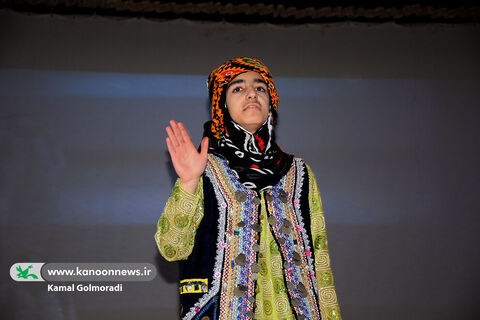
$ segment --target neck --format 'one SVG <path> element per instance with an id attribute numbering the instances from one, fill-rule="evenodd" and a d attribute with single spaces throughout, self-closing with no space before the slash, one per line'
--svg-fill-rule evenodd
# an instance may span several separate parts
<path id="1" fill-rule="evenodd" d="M 261 127 L 254 131 L 253 133 L 240 125 L 231 119 L 230 118 L 227 127 L 228 136 L 235 145 L 241 149 L 256 154 L 265 154 L 269 150 L 272 145 L 273 141 L 273 127 L 270 120 L 270 115 Z"/>
<path id="2" fill-rule="evenodd" d="M 232 120 L 232 121 L 236 127 L 237 126 L 240 129 L 244 131 L 245 133 L 249 135 L 252 135 L 261 127 L 257 128 L 246 128 L 244 127 Z"/>
<path id="3" fill-rule="evenodd" d="M 249 127 L 245 127 L 239 124 L 232 119 L 231 120 L 234 124 L 247 133 L 251 135 L 255 134 L 259 129 L 263 127 L 266 123 L 270 121 L 270 114 L 268 117 L 262 125 L 258 126 Z"/>

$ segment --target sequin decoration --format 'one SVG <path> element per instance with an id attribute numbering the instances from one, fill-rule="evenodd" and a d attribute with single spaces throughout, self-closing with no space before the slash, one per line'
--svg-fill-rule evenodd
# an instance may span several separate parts
<path id="1" fill-rule="evenodd" d="M 322 286 L 329 286 L 333 285 L 333 278 L 331 272 L 327 271 L 326 272 L 322 272 L 319 276 L 319 280 Z"/>
<path id="2" fill-rule="evenodd" d="M 277 242 L 276 244 L 275 240 L 272 240 L 270 243 L 270 253 L 273 255 L 277 255 L 281 252 L 279 252 Z"/>
<path id="3" fill-rule="evenodd" d="M 328 249 L 328 245 L 327 238 L 325 234 L 320 234 L 315 237 L 315 238 L 314 244 L 315 250 L 324 250 Z"/>
<path id="4" fill-rule="evenodd" d="M 182 228 L 180 229 L 187 227 L 189 221 L 188 216 L 182 213 L 179 213 L 174 216 L 174 222 L 177 228 Z"/>
<path id="5" fill-rule="evenodd" d="M 168 232 L 169 228 L 169 222 L 167 218 L 163 217 L 162 216 L 159 220 L 158 224 L 158 228 L 161 233 L 165 233 Z"/>

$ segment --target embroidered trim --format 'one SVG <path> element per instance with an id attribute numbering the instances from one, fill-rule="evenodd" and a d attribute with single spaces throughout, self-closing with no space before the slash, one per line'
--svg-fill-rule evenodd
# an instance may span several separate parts
<path id="1" fill-rule="evenodd" d="M 238 242 L 234 236 L 234 214 L 239 211 L 239 204 L 232 197 L 234 193 L 232 187 L 224 177 L 230 177 L 224 172 L 224 168 L 228 165 L 221 166 L 220 161 L 217 157 L 211 155 L 211 164 L 212 174 L 216 187 L 218 187 L 218 195 L 216 190 L 217 199 L 223 199 L 221 205 L 226 211 L 226 225 L 224 235 L 225 235 L 224 242 L 220 242 L 219 245 L 225 248 L 222 274 L 218 273 L 222 280 L 222 285 L 220 301 L 220 312 L 219 317 L 220 319 L 231 318 L 230 314 L 226 315 L 226 313 L 231 312 L 233 307 L 233 284 L 228 282 L 236 278 L 233 274 L 234 268 L 233 254 L 238 251 Z M 231 308 L 226 308 L 228 304 Z"/>
<path id="2" fill-rule="evenodd" d="M 310 245 L 301 213 L 298 208 L 300 203 L 300 196 L 302 191 L 304 171 L 303 160 L 296 158 L 293 164 L 295 167 L 293 171 L 288 173 L 270 192 L 274 199 L 269 204 L 269 210 L 277 219 L 277 224 L 271 228 L 277 239 L 285 239 L 284 243 L 279 245 L 285 265 L 289 267 L 284 267 L 284 274 L 285 280 L 290 282 L 295 286 L 288 289 L 290 299 L 296 299 L 300 305 L 294 306 L 291 301 L 291 307 L 298 315 L 302 315 L 307 319 L 319 319 L 320 317 L 316 296 L 312 294 L 312 289 L 315 284 L 309 273 L 305 272 L 305 268 L 312 270 L 312 263 Z M 294 192 L 293 207 L 291 200 L 285 204 L 280 201 L 280 192 L 283 185 L 284 190 L 288 190 L 290 195 Z M 284 233 L 282 225 L 287 218 L 291 223 L 289 233 Z M 300 295 L 299 288 L 301 282 L 309 292 L 305 298 Z M 297 266 L 294 262 L 293 251 L 300 253 L 301 265 Z M 299 249 L 295 250 L 296 245 Z"/>
<path id="3" fill-rule="evenodd" d="M 216 295 L 205 307 L 203 310 L 198 313 L 194 319 L 195 320 L 201 319 L 200 318 L 212 304 L 215 304 L 213 308 L 213 320 L 217 320 L 217 311 L 216 311 L 218 303 L 218 298 Z"/>
<path id="4" fill-rule="evenodd" d="M 294 204 L 299 204 L 294 206 L 294 211 L 297 217 L 299 225 L 305 230 L 305 227 L 302 216 L 299 203 L 300 203 L 301 192 L 302 192 L 301 188 L 296 188 Z M 303 160 L 298 158 L 295 158 L 297 173 L 297 178 L 296 185 L 303 185 L 305 170 L 304 171 L 305 164 Z M 318 297 L 318 290 L 317 283 L 315 277 L 315 271 L 314 260 L 311 254 L 310 256 L 307 256 L 307 260 L 310 272 L 310 276 L 312 284 Z M 305 249 L 305 251 L 313 252 L 311 249 L 310 243 L 306 232 L 301 232 Z M 311 190 L 308 191 L 311 192 Z"/>
<path id="5" fill-rule="evenodd" d="M 193 293 L 204 293 L 208 292 L 208 279 L 185 279 L 180 281 L 180 285 L 179 288 L 180 294 Z"/>
<path id="6" fill-rule="evenodd" d="M 294 205 L 291 212 L 294 214 L 294 218 L 297 220 L 297 224 L 299 229 L 295 230 L 298 239 L 300 243 L 300 250 L 302 261 L 306 264 L 300 274 L 304 277 L 302 283 L 306 285 L 309 293 L 305 301 L 309 301 L 310 305 L 308 310 L 311 312 L 312 319 L 319 319 L 321 318 L 319 306 L 318 304 L 317 286 L 315 279 L 314 266 L 314 262 L 310 245 L 310 241 L 305 226 L 303 219 L 304 217 L 300 210 L 300 199 L 301 195 L 304 190 L 299 187 L 295 187 L 295 200 L 293 201 Z M 305 164 L 303 160 L 295 157 L 296 169 L 296 186 L 304 186 Z"/>
<path id="7" fill-rule="evenodd" d="M 214 172 L 215 180 L 223 194 L 223 197 L 226 202 L 223 206 L 228 208 L 228 215 L 226 235 L 226 242 L 230 244 L 227 247 L 224 260 L 223 281 L 223 286 L 227 286 L 222 291 L 220 302 L 220 318 L 235 319 L 245 319 L 247 312 L 253 310 L 253 303 L 247 300 L 247 296 L 254 296 L 254 282 L 251 268 L 252 264 L 256 262 L 256 253 L 253 249 L 253 244 L 258 242 L 255 238 L 256 232 L 251 229 L 251 225 L 257 222 L 258 217 L 257 212 L 258 207 L 253 200 L 257 194 L 253 191 L 241 184 L 235 171 L 231 170 L 224 159 L 212 156 L 212 171 Z M 246 294 L 239 297 L 234 294 L 234 288 L 240 286 L 245 286 L 247 290 Z M 246 199 L 242 203 L 232 197 L 238 190 L 246 194 Z M 239 265 L 235 263 L 234 258 L 239 254 L 245 254 L 245 265 Z M 242 227 L 236 226 L 241 220 L 246 224 Z M 230 282 L 233 279 L 235 283 Z"/>
<path id="8" fill-rule="evenodd" d="M 201 296 L 195 304 L 183 318 L 185 320 L 190 320 L 196 315 L 199 310 L 203 309 L 214 296 L 218 294 L 220 287 L 220 279 L 214 276 L 210 288 L 207 293 Z M 223 199 L 222 195 L 215 183 L 212 183 L 217 200 L 218 210 L 219 214 L 218 227 L 217 244 L 224 241 L 225 236 L 225 225 L 226 207 L 222 207 Z M 214 275 L 222 272 L 222 265 L 224 253 L 224 249 L 217 245 L 216 256 L 215 254 Z M 214 182 L 214 177 L 211 166 L 211 158 L 209 155 L 207 166 L 205 171 L 205 175 L 210 181 Z"/>
<path id="9" fill-rule="evenodd" d="M 279 199 L 280 186 L 277 185 L 272 189 L 271 194 L 274 200 L 269 204 L 271 204 L 270 208 L 277 219 L 277 223 L 274 228 L 274 233 L 277 237 L 277 239 L 283 239 L 286 241 L 282 244 L 280 244 L 280 250 L 283 254 L 284 260 L 288 264 L 288 268 L 284 268 L 284 272 L 285 280 L 294 284 L 295 288 L 288 288 L 289 296 L 291 300 L 295 298 L 300 301 L 300 305 L 294 307 L 292 303 L 291 304 L 292 309 L 295 310 L 296 314 L 303 314 L 308 320 L 309 310 L 308 305 L 304 298 L 301 297 L 297 289 L 299 284 L 301 281 L 301 272 L 294 263 L 293 252 L 297 250 L 294 249 L 295 244 L 294 237 L 289 234 L 296 231 L 290 229 L 289 233 L 284 233 L 281 226 L 283 225 L 284 221 L 288 219 L 292 221 L 294 217 L 289 217 L 289 213 L 288 210 L 282 209 L 282 204 Z M 287 177 L 288 175 L 281 179 L 281 185 L 285 186 Z"/>

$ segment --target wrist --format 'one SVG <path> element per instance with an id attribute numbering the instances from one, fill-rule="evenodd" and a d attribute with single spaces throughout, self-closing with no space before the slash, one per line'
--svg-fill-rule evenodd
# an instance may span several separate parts
<path id="1" fill-rule="evenodd" d="M 198 185 L 200 178 L 199 176 L 198 178 L 188 179 L 189 180 L 180 178 L 179 181 L 180 186 L 185 190 L 190 193 L 195 193 L 195 191 Z"/>

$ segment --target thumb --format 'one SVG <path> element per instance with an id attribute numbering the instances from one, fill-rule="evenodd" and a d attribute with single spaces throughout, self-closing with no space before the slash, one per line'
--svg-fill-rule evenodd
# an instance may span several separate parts
<path id="1" fill-rule="evenodd" d="M 204 157 L 206 158 L 207 156 L 208 151 L 209 139 L 208 137 L 204 137 L 201 142 L 201 150 L 200 154 Z"/>

